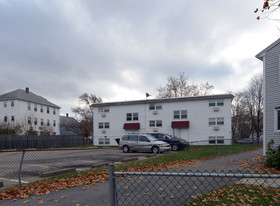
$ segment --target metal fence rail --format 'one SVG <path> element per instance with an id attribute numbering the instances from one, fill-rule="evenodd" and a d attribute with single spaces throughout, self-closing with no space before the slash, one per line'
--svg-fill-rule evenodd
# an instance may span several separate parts
<path id="1" fill-rule="evenodd" d="M 110 199 L 111 205 L 197 205 L 256 205 L 280 205 L 280 175 L 249 174 L 235 173 L 197 172 L 175 172 L 115 172 L 114 169 L 114 164 L 109 164 L 110 184 Z"/>

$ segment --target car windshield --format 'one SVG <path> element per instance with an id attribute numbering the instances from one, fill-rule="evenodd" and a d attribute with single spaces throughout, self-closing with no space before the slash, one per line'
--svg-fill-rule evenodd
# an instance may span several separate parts
<path id="1" fill-rule="evenodd" d="M 154 136 L 147 134 L 145 135 L 152 141 L 157 141 L 159 140 L 154 137 Z"/>
<path id="2" fill-rule="evenodd" d="M 174 137 L 168 134 L 165 134 L 166 137 L 170 139 L 173 139 Z"/>

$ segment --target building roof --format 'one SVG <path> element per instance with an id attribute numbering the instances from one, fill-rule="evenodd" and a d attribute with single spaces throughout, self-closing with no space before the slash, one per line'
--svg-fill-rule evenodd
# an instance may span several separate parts
<path id="1" fill-rule="evenodd" d="M 231 94 L 219 94 L 215 95 L 211 95 L 195 96 L 182 97 L 172 98 L 163 98 L 155 99 L 139 100 L 127 101 L 115 102 L 99 103 L 95 103 L 90 106 L 94 107 L 103 107 L 112 106 L 131 105 L 143 104 L 160 103 L 174 102 L 193 101 L 203 100 L 218 99 L 232 99 L 235 97 Z"/>
<path id="2" fill-rule="evenodd" d="M 266 52 L 276 46 L 276 45 L 280 43 L 280 37 L 279 39 L 275 41 L 271 44 L 256 55 L 255 57 L 261 60 L 262 62 L 263 60 L 263 58 Z"/>
<path id="3" fill-rule="evenodd" d="M 50 102 L 46 99 L 33 93 L 29 91 L 29 89 L 24 90 L 20 89 L 18 89 L 13 91 L 0 95 L 0 101 L 17 100 L 25 101 L 27 102 L 31 102 L 37 104 L 48 106 L 56 108 L 60 108 L 60 107 Z"/>

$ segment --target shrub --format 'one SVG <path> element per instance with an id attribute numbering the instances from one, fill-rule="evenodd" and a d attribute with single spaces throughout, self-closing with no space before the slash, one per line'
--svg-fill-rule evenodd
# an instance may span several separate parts
<path id="1" fill-rule="evenodd" d="M 274 141 L 275 140 L 271 140 L 268 144 L 267 153 L 266 152 L 267 156 L 267 157 L 264 165 L 268 167 L 272 167 L 280 170 L 280 146 L 279 146 L 275 148 L 273 147 Z"/>

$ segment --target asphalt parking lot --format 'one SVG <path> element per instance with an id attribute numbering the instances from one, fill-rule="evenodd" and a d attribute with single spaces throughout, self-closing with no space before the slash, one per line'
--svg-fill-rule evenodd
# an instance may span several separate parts
<path id="1" fill-rule="evenodd" d="M 104 165 L 108 164 L 112 162 L 120 162 L 132 160 L 136 160 L 145 158 L 155 155 L 151 153 L 124 153 L 117 148 L 88 148 L 84 149 L 71 149 L 49 150 L 35 151 L 37 150 L 25 151 L 24 156 L 22 151 L 0 152 L 0 182 L 4 182 L 4 188 L 13 185 L 18 184 L 19 173 L 20 163 L 23 157 L 23 162 L 21 172 L 21 179 L 23 183 L 26 183 L 37 180 L 42 179 L 42 174 L 46 174 L 61 170 L 76 169 L 77 171 L 89 169 L 93 167 Z"/>

